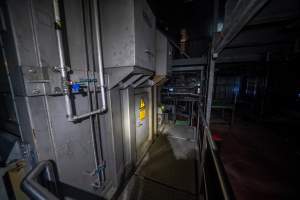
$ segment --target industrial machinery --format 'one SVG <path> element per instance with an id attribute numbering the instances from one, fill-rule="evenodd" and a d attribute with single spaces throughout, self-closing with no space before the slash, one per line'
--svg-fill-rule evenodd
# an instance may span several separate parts
<path id="1" fill-rule="evenodd" d="M 1 31 L 1 74 L 3 82 L 1 90 L 1 124 L 1 129 L 6 131 L 0 134 L 0 149 L 2 149 L 2 142 L 8 145 L 0 159 L 4 166 L 3 173 L 11 172 L 9 166 L 21 173 L 12 173 L 10 181 L 19 187 L 20 180 L 24 178 L 22 188 L 31 199 L 59 199 L 67 197 L 74 199 L 111 199 L 137 166 L 158 133 L 159 109 L 162 102 L 160 94 L 163 89 L 162 85 L 167 79 L 171 72 L 172 48 L 166 37 L 156 29 L 155 18 L 146 1 L 122 0 L 87 1 L 75 0 L 49 0 L 45 1 L 25 0 L 7 0 L 0 3 Z M 200 83 L 195 82 L 195 91 L 189 93 L 191 102 L 200 102 Z M 0 199 L 25 198 L 23 193 L 18 195 L 3 193 L 1 187 Z M 193 114 L 189 122 L 197 121 L 197 116 Z M 200 104 L 192 104 L 200 110 Z"/>
<path id="2" fill-rule="evenodd" d="M 1 65 L 5 66 L 3 72 L 9 80 L 7 86 L 12 87 L 8 96 L 14 100 L 6 103 L 14 117 L 13 129 L 10 121 L 3 122 L 3 128 L 14 134 L 18 141 L 24 149 L 24 154 L 20 157 L 28 162 L 28 170 L 41 160 L 52 160 L 56 163 L 60 180 L 65 188 L 62 190 L 77 189 L 85 193 L 111 198 L 126 175 L 131 171 L 150 145 L 153 132 L 153 88 L 154 82 L 150 80 L 155 73 L 155 39 L 156 31 L 155 18 L 146 1 L 103 1 L 99 4 L 97 0 L 89 1 L 19 1 L 9 0 L 1 3 Z"/>

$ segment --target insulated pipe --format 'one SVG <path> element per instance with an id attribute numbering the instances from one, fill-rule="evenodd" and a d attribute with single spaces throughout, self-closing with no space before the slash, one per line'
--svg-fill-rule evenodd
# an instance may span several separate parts
<path id="1" fill-rule="evenodd" d="M 56 29 L 56 34 L 58 46 L 60 70 L 63 84 L 63 92 L 65 100 L 66 109 L 68 121 L 76 121 L 96 114 L 100 114 L 106 112 L 107 108 L 106 95 L 104 81 L 104 74 L 102 54 L 101 38 L 100 31 L 99 18 L 98 5 L 98 1 L 96 0 L 93 1 L 94 13 L 94 17 L 96 36 L 96 45 L 97 59 L 99 71 L 100 88 L 101 94 L 102 106 L 100 109 L 86 113 L 81 115 L 77 115 L 77 116 L 73 114 L 71 99 L 70 94 L 68 76 L 65 61 L 63 44 L 62 37 L 61 24 L 61 20 L 59 4 L 58 0 L 53 0 L 54 9 L 54 13 Z"/>
<path id="2" fill-rule="evenodd" d="M 66 68 L 65 63 L 63 45 L 62 39 L 61 24 L 60 12 L 59 8 L 59 4 L 58 0 L 54 0 L 53 3 L 54 7 L 54 11 L 56 34 L 58 47 L 59 59 L 60 71 L 62 79 L 63 91 L 65 102 L 67 117 L 69 121 L 72 121 L 73 115 L 72 111 L 72 107 L 70 97 L 69 85 Z"/>
<path id="3" fill-rule="evenodd" d="M 101 35 L 99 18 L 100 18 L 98 10 L 99 10 L 98 1 L 99 0 L 94 0 L 93 3 L 94 13 L 94 17 L 96 36 L 96 45 L 97 57 L 99 72 L 100 88 L 101 94 L 102 106 L 100 109 L 100 113 L 106 112 L 107 108 L 106 95 L 104 81 L 104 72 L 102 52 Z"/>

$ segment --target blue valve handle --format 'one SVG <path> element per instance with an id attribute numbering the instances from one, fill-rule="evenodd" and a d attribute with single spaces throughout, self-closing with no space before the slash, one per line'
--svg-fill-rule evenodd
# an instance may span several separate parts
<path id="1" fill-rule="evenodd" d="M 71 86 L 72 92 L 79 92 L 81 86 L 80 83 L 72 83 Z"/>

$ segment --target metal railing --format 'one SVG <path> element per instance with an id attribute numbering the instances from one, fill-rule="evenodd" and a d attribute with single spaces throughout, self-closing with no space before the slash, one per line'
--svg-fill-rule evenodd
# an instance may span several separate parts
<path id="1" fill-rule="evenodd" d="M 26 195 L 27 195 L 29 199 L 34 200 L 50 200 L 77 199 L 79 200 L 84 199 L 90 200 L 89 199 L 105 200 L 105 198 L 84 190 L 78 188 L 67 184 L 60 181 L 59 178 L 56 165 L 54 161 L 50 160 L 44 160 L 46 161 L 41 161 L 26 175 L 21 184 L 21 188 Z"/>
<path id="2" fill-rule="evenodd" d="M 198 114 L 197 138 L 198 144 L 198 158 L 197 158 L 199 169 L 198 177 L 199 189 L 199 194 L 201 195 L 201 199 L 218 199 L 230 200 L 235 199 L 232 189 L 223 166 L 223 164 L 219 156 L 219 151 L 217 146 L 214 141 L 210 130 L 207 122 L 202 111 L 199 105 Z"/>
<path id="3" fill-rule="evenodd" d="M 57 200 L 62 199 L 59 194 L 57 173 L 56 170 L 55 165 L 52 161 L 46 160 L 48 161 L 42 161 L 38 163 L 36 167 L 31 170 L 28 174 L 23 180 L 21 184 L 21 187 L 24 192 L 33 200 Z"/>

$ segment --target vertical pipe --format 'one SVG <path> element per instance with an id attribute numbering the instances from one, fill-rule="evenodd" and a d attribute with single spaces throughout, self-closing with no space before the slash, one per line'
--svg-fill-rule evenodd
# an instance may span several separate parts
<path id="1" fill-rule="evenodd" d="M 81 0 L 82 7 L 83 13 L 84 39 L 85 37 L 85 48 L 87 64 L 86 72 L 86 76 L 89 81 L 90 77 L 89 71 L 90 72 L 89 45 L 90 45 L 88 35 L 89 28 L 91 32 L 91 28 L 92 27 L 88 27 L 88 24 L 91 25 L 91 8 L 90 1 Z M 92 115 L 89 116 L 91 130 L 92 146 L 94 150 L 93 155 L 94 155 L 94 159 L 95 169 L 98 169 L 99 163 L 102 163 L 102 158 L 101 154 L 102 154 L 101 144 L 99 144 L 101 150 L 100 154 L 98 151 L 98 147 L 97 136 L 95 128 L 95 117 Z M 93 111 L 94 107 L 94 102 L 98 102 L 97 101 L 96 95 L 97 95 L 95 83 L 92 85 L 94 91 L 91 95 L 90 86 L 91 88 L 91 84 L 88 80 L 87 85 L 87 89 L 88 87 L 87 93 L 90 111 L 91 112 Z M 97 181 L 99 182 L 100 186 L 102 186 L 104 181 L 102 181 L 102 179 L 99 174 L 94 174 L 97 175 Z M 95 78 L 95 67 L 92 67 L 92 78 Z M 95 182 L 91 185 L 95 186 L 98 184 Z M 92 39 L 90 39 L 91 44 L 92 43 Z"/>
<path id="2" fill-rule="evenodd" d="M 54 0 L 53 3 L 54 8 L 54 12 L 56 31 L 56 35 L 58 48 L 59 58 L 59 63 L 60 71 L 62 79 L 63 87 L 63 93 L 65 100 L 66 109 L 67 117 L 69 121 L 73 121 L 73 115 L 71 101 L 70 97 L 70 93 L 68 83 L 69 85 L 68 80 L 65 62 L 64 51 L 63 43 L 62 39 L 61 22 L 59 2 L 58 1 L 60 0 Z"/>
<path id="3" fill-rule="evenodd" d="M 96 41 L 96 45 L 97 57 L 99 72 L 100 87 L 101 93 L 102 106 L 100 110 L 100 113 L 102 113 L 106 111 L 107 109 L 107 105 L 105 92 L 104 77 L 103 57 L 102 54 L 101 35 L 100 24 L 99 18 L 100 18 L 98 10 L 99 10 L 98 0 L 93 0 L 94 15 L 95 29 L 96 35 L 95 33 Z"/>
<path id="4" fill-rule="evenodd" d="M 215 65 L 215 61 L 212 57 L 212 55 L 210 55 L 211 57 L 209 63 L 209 68 L 208 85 L 207 94 L 206 111 L 206 120 L 209 126 L 209 124 L 211 116 L 211 110 L 213 95 L 214 79 Z M 213 52 L 213 50 L 210 51 Z"/>
<path id="5" fill-rule="evenodd" d="M 53 0 L 54 11 L 56 30 L 57 42 L 58 46 L 59 58 L 59 64 L 63 85 L 63 93 L 65 100 L 66 109 L 68 121 L 76 121 L 76 120 L 88 117 L 92 115 L 99 114 L 106 112 L 107 108 L 106 95 L 104 81 L 104 76 L 103 61 L 102 54 L 101 35 L 99 19 L 100 18 L 98 10 L 99 10 L 98 1 L 96 0 L 93 1 L 94 15 L 96 44 L 97 62 L 98 62 L 99 76 L 101 94 L 102 106 L 99 110 L 92 111 L 78 116 L 74 116 L 72 108 L 72 104 L 71 102 L 69 86 L 68 75 L 65 64 L 64 50 L 62 38 L 61 23 L 60 9 L 59 4 L 59 0 Z"/>
<path id="6" fill-rule="evenodd" d="M 53 2 L 56 30 L 56 34 L 58 47 L 59 57 L 59 64 L 63 85 L 63 93 L 65 100 L 66 109 L 68 121 L 75 121 L 79 119 L 90 117 L 91 119 L 91 116 L 105 112 L 107 109 L 107 105 L 105 95 L 104 75 L 102 54 L 101 43 L 101 39 L 99 23 L 98 5 L 98 1 L 96 0 L 93 1 L 93 6 L 94 10 L 93 10 L 95 26 L 96 48 L 97 57 L 99 72 L 99 76 L 101 91 L 102 104 L 102 108 L 97 110 L 91 111 L 87 113 L 77 116 L 73 114 L 70 94 L 68 77 L 68 73 L 65 66 L 65 59 L 61 27 L 61 18 L 60 11 L 59 0 L 54 0 Z M 97 153 L 96 143 L 94 135 L 94 132 L 92 133 L 93 147 L 95 150 L 95 161 L 96 167 L 95 172 L 98 172 L 99 157 Z M 102 183 L 105 179 L 104 171 L 102 170 L 100 171 L 102 179 L 99 181 Z M 89 101 L 91 104 L 91 109 L 93 108 L 92 103 L 90 96 L 90 90 L 88 93 Z M 93 93 L 96 95 L 96 88 Z M 102 157 L 100 162 L 103 162 Z M 88 70 L 86 75 L 88 76 Z M 88 89 L 89 91 L 89 84 Z"/>
<path id="7" fill-rule="evenodd" d="M 206 111 L 206 120 L 209 126 L 210 119 L 211 115 L 211 109 L 213 96 L 214 82 L 215 64 L 215 59 L 213 58 L 215 50 L 214 48 L 216 39 L 215 35 L 217 22 L 219 6 L 219 4 L 218 0 L 214 0 L 214 15 L 212 31 L 212 42 L 209 54 L 209 70 L 207 92 Z"/>

